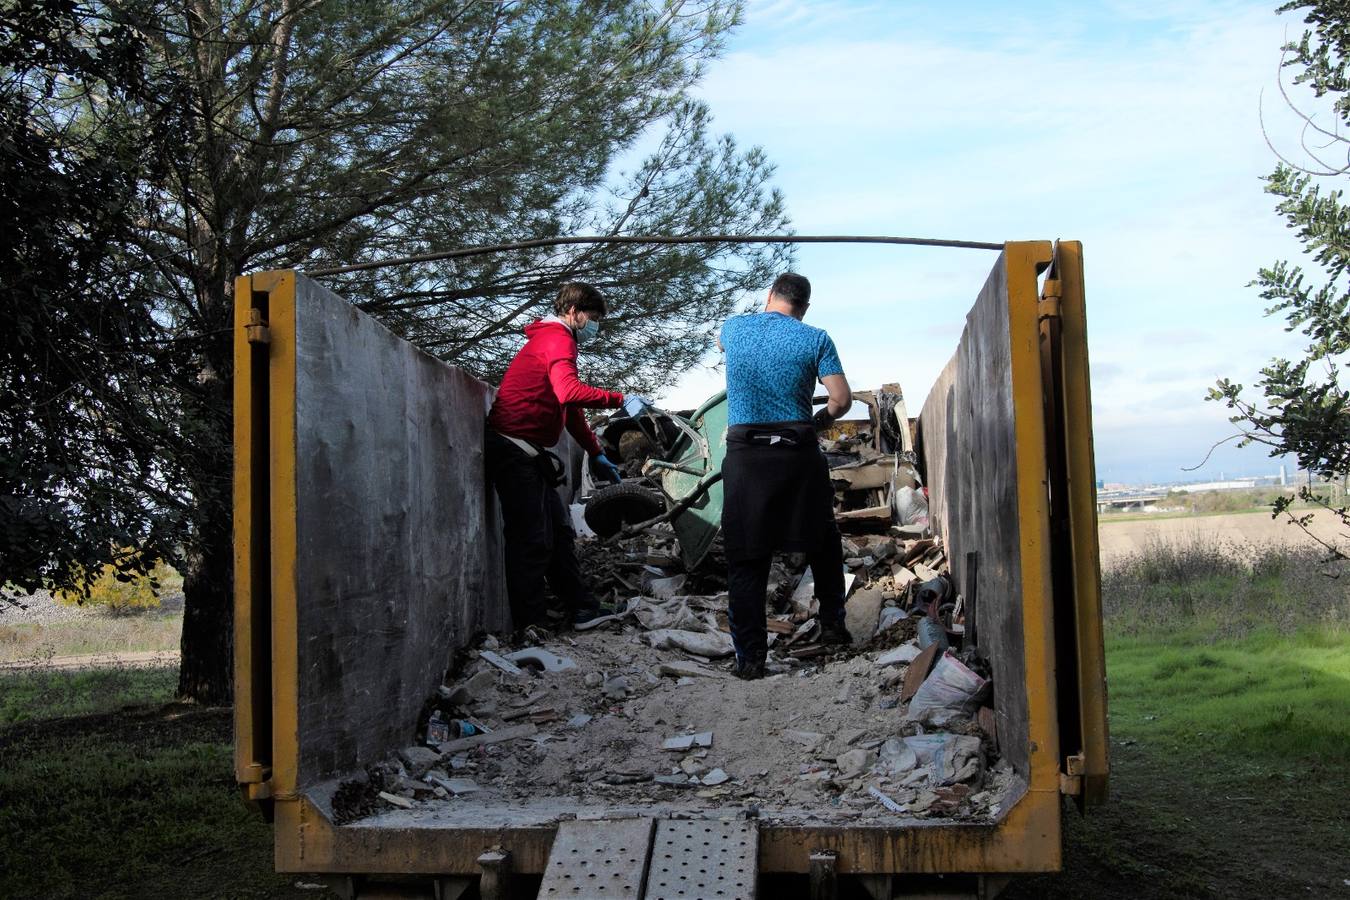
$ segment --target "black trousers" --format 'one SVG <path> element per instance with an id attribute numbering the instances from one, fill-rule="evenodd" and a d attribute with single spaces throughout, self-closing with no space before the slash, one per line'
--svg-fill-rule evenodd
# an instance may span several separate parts
<path id="1" fill-rule="evenodd" d="M 531 457 L 518 446 L 492 431 L 488 431 L 485 442 L 488 477 L 498 496 L 504 525 L 506 585 L 514 625 L 518 629 L 545 620 L 544 587 L 546 582 L 569 612 L 591 607 L 593 601 L 581 575 L 574 547 L 575 536 L 569 514 L 552 484 L 551 465 L 546 456 Z"/>
<path id="2" fill-rule="evenodd" d="M 767 654 L 766 611 L 768 574 L 771 570 L 771 556 L 728 561 L 729 620 L 738 661 L 763 661 Z M 807 556 L 815 582 L 815 595 L 819 603 L 819 618 L 822 623 L 843 623 L 845 614 L 843 559 L 841 541 L 837 537 Z"/>
<path id="3" fill-rule="evenodd" d="M 814 430 L 808 422 L 784 422 L 732 426 L 728 431 L 726 456 L 723 464 L 724 484 L 723 535 L 728 565 L 729 619 L 738 660 L 763 661 L 768 650 L 765 617 L 767 580 L 774 550 L 805 552 L 816 581 L 815 589 L 822 623 L 842 622 L 844 615 L 844 581 L 841 539 L 835 522 L 828 466 L 820 450 Z"/>

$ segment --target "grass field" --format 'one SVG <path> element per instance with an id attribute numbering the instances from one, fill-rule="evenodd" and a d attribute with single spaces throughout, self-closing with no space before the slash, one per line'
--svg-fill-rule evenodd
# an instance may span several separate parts
<path id="1" fill-rule="evenodd" d="M 1111 715 L 1112 801 L 1084 818 L 1066 812 L 1066 873 L 1025 880 L 1008 892 L 1010 898 L 1263 898 L 1347 896 L 1350 873 L 1350 632 L 1349 577 L 1330 579 L 1315 556 L 1285 549 L 1257 555 L 1246 563 L 1204 541 L 1156 547 L 1118 562 L 1105 580 Z M 239 800 L 230 769 L 230 713 L 168 703 L 173 674 L 166 670 L 66 672 L 0 673 L 0 852 L 0 897 L 322 897 L 271 871 L 271 829 Z"/>

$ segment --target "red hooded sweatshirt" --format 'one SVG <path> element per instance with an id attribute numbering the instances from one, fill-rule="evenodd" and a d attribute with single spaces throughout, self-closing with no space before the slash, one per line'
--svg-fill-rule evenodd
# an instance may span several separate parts
<path id="1" fill-rule="evenodd" d="M 542 447 L 551 447 L 559 440 L 564 424 L 571 435 L 592 456 L 600 455 L 601 449 L 582 412 L 582 408 L 619 408 L 623 401 L 623 394 L 591 387 L 581 382 L 576 369 L 577 343 L 572 329 L 559 319 L 551 316 L 526 326 L 527 342 L 510 364 L 503 378 L 488 417 L 488 427 L 502 435 L 524 439 Z"/>

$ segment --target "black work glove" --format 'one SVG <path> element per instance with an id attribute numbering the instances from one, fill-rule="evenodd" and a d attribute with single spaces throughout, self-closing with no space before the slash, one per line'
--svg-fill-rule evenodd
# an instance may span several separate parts
<path id="1" fill-rule="evenodd" d="M 827 408 L 822 408 L 813 415 L 812 424 L 816 432 L 821 432 L 831 427 L 835 421 L 834 417 L 830 415 Z"/>

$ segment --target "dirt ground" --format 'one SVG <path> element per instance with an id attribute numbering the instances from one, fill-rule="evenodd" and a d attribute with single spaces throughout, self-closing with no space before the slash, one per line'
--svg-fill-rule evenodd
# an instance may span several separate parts
<path id="1" fill-rule="evenodd" d="M 1149 519 L 1139 518 L 1113 522 L 1108 518 L 1102 518 L 1099 530 L 1100 551 L 1103 568 L 1113 561 L 1145 549 L 1151 541 L 1230 544 L 1258 546 L 1299 545 L 1315 546 L 1316 542 L 1285 518 L 1273 519 L 1268 511 L 1246 513 Z M 1314 535 L 1324 540 L 1335 540 L 1340 533 L 1333 515 L 1324 511 L 1317 511 L 1310 527 Z"/>
<path id="2" fill-rule="evenodd" d="M 179 651 L 161 650 L 155 651 L 111 652 L 107 653 L 33 658 L 0 662 L 0 670 L 11 669 L 81 669 L 123 667 L 158 667 L 178 664 Z"/>

